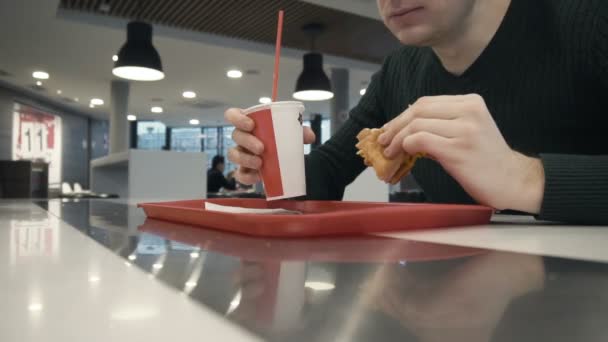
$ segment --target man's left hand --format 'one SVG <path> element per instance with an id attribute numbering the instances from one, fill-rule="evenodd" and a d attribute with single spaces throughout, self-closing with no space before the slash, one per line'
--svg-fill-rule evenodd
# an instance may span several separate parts
<path id="1" fill-rule="evenodd" d="M 435 160 L 478 202 L 499 209 L 512 209 L 537 214 L 540 210 L 544 188 L 544 171 L 539 159 L 528 157 L 511 149 L 506 142 L 495 123 L 482 97 L 476 94 L 456 96 L 436 96 L 420 98 L 400 115 L 385 125 L 386 132 L 380 136 L 379 142 L 386 146 L 385 155 L 389 158 L 395 157 L 402 150 L 411 155 L 422 153 Z"/>

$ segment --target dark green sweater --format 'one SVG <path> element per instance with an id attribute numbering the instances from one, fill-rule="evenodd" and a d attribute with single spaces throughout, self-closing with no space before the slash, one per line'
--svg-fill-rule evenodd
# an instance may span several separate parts
<path id="1" fill-rule="evenodd" d="M 513 0 L 494 38 L 476 61 L 460 76 L 455 76 L 446 71 L 431 48 L 403 47 L 386 58 L 381 70 L 374 75 L 365 95 L 351 112 L 348 120 L 328 142 L 311 153 L 305 160 L 309 198 L 338 200 L 342 198 L 345 186 L 352 182 L 365 167 L 355 148 L 357 132 L 366 127 L 379 127 L 398 115 L 421 96 L 446 95 L 477 93 L 483 97 L 502 134 L 512 149 L 542 159 L 546 177 L 544 198 L 539 219 L 587 223 L 608 223 L 608 0 Z M 431 203 L 475 203 L 455 180 L 437 163 L 427 158 L 418 161 L 412 172 Z"/>

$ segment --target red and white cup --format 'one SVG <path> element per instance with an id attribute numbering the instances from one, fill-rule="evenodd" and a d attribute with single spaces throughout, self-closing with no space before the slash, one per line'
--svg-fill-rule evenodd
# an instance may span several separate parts
<path id="1" fill-rule="evenodd" d="M 255 126 L 253 133 L 265 146 L 261 156 L 262 162 L 261 173 L 267 200 L 275 200 L 306 195 L 302 117 L 305 107 L 300 101 L 284 101 L 254 106 L 244 110 L 244 113 L 254 120 Z"/>

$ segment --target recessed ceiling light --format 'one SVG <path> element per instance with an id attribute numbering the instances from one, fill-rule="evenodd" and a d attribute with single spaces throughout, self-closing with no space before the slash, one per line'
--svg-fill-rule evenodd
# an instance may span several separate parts
<path id="1" fill-rule="evenodd" d="M 163 113 L 163 108 L 159 106 L 153 106 L 155 107 L 151 107 L 151 112 L 154 113 Z"/>
<path id="2" fill-rule="evenodd" d="M 102 99 L 96 98 L 92 98 L 90 102 L 92 104 L 96 106 L 99 106 L 104 104 L 104 101 Z"/>
<path id="3" fill-rule="evenodd" d="M 75 102 L 79 102 L 79 98 L 77 97 L 75 98 L 74 99 Z"/>
<path id="4" fill-rule="evenodd" d="M 194 91 L 184 91 L 182 94 L 183 97 L 186 98 L 190 98 L 188 99 L 195 98 L 196 98 L 197 95 L 196 94 Z"/>
<path id="5" fill-rule="evenodd" d="M 242 76 L 242 72 L 240 70 L 232 69 L 233 70 L 228 70 L 226 74 L 228 78 L 241 78 Z"/>
<path id="6" fill-rule="evenodd" d="M 114 62 L 118 61 L 118 56 L 117 55 L 113 55 L 112 58 L 112 59 Z"/>
<path id="7" fill-rule="evenodd" d="M 152 265 L 153 268 L 158 270 L 163 268 L 163 264 L 157 263 L 156 263 Z"/>
<path id="8" fill-rule="evenodd" d="M 42 82 L 41 81 L 37 81 L 36 84 L 38 86 L 42 86 Z"/>
<path id="9" fill-rule="evenodd" d="M 130 121 L 136 121 L 137 119 L 138 118 L 134 115 L 131 114 L 127 115 L 127 120 Z"/>
<path id="10" fill-rule="evenodd" d="M 259 100 L 260 103 L 263 104 L 267 104 L 272 102 L 271 98 L 267 97 L 260 97 Z"/>
<path id="11" fill-rule="evenodd" d="M 189 121 L 190 125 L 197 125 L 201 122 L 197 119 L 192 119 Z"/>
<path id="12" fill-rule="evenodd" d="M 196 287 L 197 285 L 197 283 L 193 281 L 187 281 L 185 284 L 186 287 Z"/>
<path id="13" fill-rule="evenodd" d="M 57 90 L 57 94 L 60 95 L 62 94 L 62 90 Z"/>
<path id="14" fill-rule="evenodd" d="M 359 92 L 362 97 L 366 92 L 366 88 L 362 88 Z"/>
<path id="15" fill-rule="evenodd" d="M 45 80 L 49 78 L 49 74 L 47 72 L 41 71 L 37 71 L 33 72 L 32 76 L 37 79 L 43 79 Z"/>
<path id="16" fill-rule="evenodd" d="M 92 103 L 90 103 L 89 107 L 91 108 L 95 108 L 95 105 Z"/>

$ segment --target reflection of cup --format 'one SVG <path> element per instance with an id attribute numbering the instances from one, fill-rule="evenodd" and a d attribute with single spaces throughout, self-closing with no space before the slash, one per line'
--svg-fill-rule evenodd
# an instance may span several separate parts
<path id="1" fill-rule="evenodd" d="M 264 273 L 264 293 L 258 300 L 257 306 L 258 310 L 257 315 L 258 325 L 274 332 L 280 332 L 288 330 L 292 328 L 301 320 L 302 310 L 305 300 L 305 285 L 307 270 L 307 263 L 298 261 L 280 262 L 282 263 L 268 262 L 260 263 Z"/>
<path id="2" fill-rule="evenodd" d="M 286 101 L 254 106 L 247 109 L 243 112 L 254 120 L 255 126 L 253 133 L 264 145 L 264 150 L 261 156 L 262 160 L 261 174 L 268 200 L 272 200 L 302 196 L 306 194 L 302 121 L 303 103 L 295 101 Z"/>

